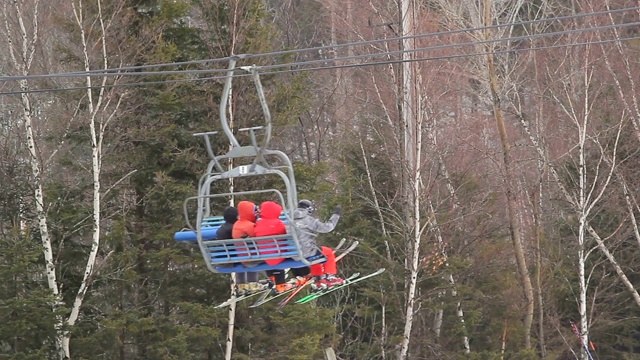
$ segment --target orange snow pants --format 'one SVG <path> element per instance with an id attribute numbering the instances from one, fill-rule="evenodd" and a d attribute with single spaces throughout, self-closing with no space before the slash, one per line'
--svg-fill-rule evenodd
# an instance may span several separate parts
<path id="1" fill-rule="evenodd" d="M 323 263 L 319 264 L 315 264 L 310 266 L 310 274 L 313 276 L 320 276 L 324 274 L 328 274 L 337 275 L 337 270 L 336 259 L 335 254 L 332 248 L 324 246 L 321 246 L 321 250 L 323 254 L 327 259 L 327 261 Z"/>

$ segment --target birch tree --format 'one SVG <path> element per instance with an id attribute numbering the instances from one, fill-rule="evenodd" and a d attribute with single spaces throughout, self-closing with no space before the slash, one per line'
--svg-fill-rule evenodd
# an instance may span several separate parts
<path id="1" fill-rule="evenodd" d="M 407 282 L 404 330 L 398 359 L 406 359 L 408 355 L 415 310 L 416 306 L 416 289 L 418 278 L 422 229 L 420 220 L 421 210 L 420 196 L 422 141 L 422 119 L 417 96 L 418 83 L 416 75 L 415 64 L 410 60 L 413 58 L 414 40 L 411 36 L 416 31 L 417 3 L 411 0 L 401 0 L 399 13 L 403 38 L 401 47 L 402 53 L 401 111 L 404 147 L 403 156 L 403 169 L 404 178 L 402 182 L 406 206 L 404 211 L 406 224 L 408 230 L 406 235 L 408 247 L 406 263 L 407 275 Z"/>
<path id="2" fill-rule="evenodd" d="M 101 180 L 103 153 L 103 148 L 105 133 L 110 122 L 117 117 L 117 112 L 122 98 L 115 87 L 106 88 L 107 83 L 112 86 L 117 84 L 117 77 L 110 80 L 106 75 L 94 81 L 91 75 L 86 75 L 84 83 L 86 90 L 86 97 L 79 102 L 86 103 L 86 114 L 81 114 L 82 120 L 88 122 L 90 134 L 91 152 L 92 209 L 91 218 L 91 247 L 87 258 L 82 280 L 73 302 L 70 313 L 66 321 L 67 328 L 73 327 L 78 319 L 85 296 L 90 286 L 95 270 L 97 256 L 100 249 L 102 200 L 103 192 Z M 74 0 L 71 5 L 75 22 L 78 27 L 80 54 L 84 71 L 88 73 L 97 69 L 92 68 L 92 63 L 97 62 L 102 70 L 107 70 L 111 64 L 107 48 L 108 33 L 113 25 L 103 12 L 103 0 L 88 1 Z M 63 352 L 70 358 L 70 342 L 71 334 L 67 329 L 63 337 Z M 95 7 L 96 11 L 93 15 L 85 9 L 88 3 Z M 121 8 L 124 3 L 116 4 L 116 9 Z M 118 12 L 111 14 L 112 18 L 118 16 Z M 95 84 L 99 88 L 94 92 Z"/>
<path id="3" fill-rule="evenodd" d="M 537 116 L 556 122 L 557 112 L 572 126 L 554 126 L 555 136 L 562 138 L 564 143 L 569 138 L 574 139 L 564 146 L 559 143 L 551 144 L 547 141 L 542 141 L 547 135 L 548 124 L 533 131 L 522 97 L 514 102 L 524 130 L 545 167 L 564 198 L 575 213 L 577 246 L 576 264 L 578 276 L 578 292 L 576 303 L 580 317 L 580 335 L 582 343 L 587 344 L 591 323 L 589 306 L 596 303 L 597 297 L 587 268 L 588 260 L 594 254 L 591 240 L 595 240 L 595 246 L 608 260 L 636 304 L 640 304 L 637 291 L 627 276 L 624 267 L 616 258 L 609 240 L 614 234 L 605 236 L 591 222 L 596 216 L 606 197 L 617 197 L 612 192 L 612 179 L 619 172 L 617 156 L 621 132 L 630 113 L 628 104 L 621 107 L 622 112 L 611 109 L 608 104 L 620 101 L 625 104 L 622 92 L 614 100 L 611 92 L 606 91 L 608 79 L 604 76 L 603 67 L 612 68 L 609 45 L 593 45 L 589 43 L 604 39 L 605 32 L 600 30 L 584 36 L 566 36 L 567 43 L 581 43 L 582 47 L 562 49 L 561 56 L 553 57 L 550 52 L 535 56 L 535 71 L 549 87 L 538 86 L 537 93 L 550 95 L 552 101 L 545 104 L 544 110 Z M 561 159 L 569 155 L 573 170 L 565 171 L 563 166 L 566 162 Z M 600 116 L 607 118 L 614 117 L 610 125 L 601 121 Z M 570 28 L 578 28 L 584 26 L 575 21 Z M 613 79 L 620 91 L 620 83 L 613 75 Z M 620 62 L 625 63 L 625 54 L 621 53 Z M 573 136 L 567 134 L 567 128 L 574 130 Z M 583 347 L 582 359 L 588 357 Z M 591 290 L 594 298 L 589 300 L 588 295 Z M 624 191 L 624 181 L 618 177 L 623 185 L 620 190 Z M 587 2 L 586 7 L 594 11 Z M 606 97 L 610 102 L 602 102 Z M 588 20 L 595 27 L 595 22 Z M 545 55 L 552 57 L 545 60 Z"/>
<path id="4" fill-rule="evenodd" d="M 617 131 L 613 145 L 613 162 L 608 169 L 599 165 L 607 163 L 601 160 L 592 171 L 587 163 L 588 143 L 593 142 L 598 144 L 597 148 L 604 150 L 597 135 L 592 135 L 592 115 L 594 104 L 593 98 L 597 96 L 597 90 L 593 90 L 594 65 L 590 54 L 591 46 L 586 45 L 583 52 L 578 50 L 579 56 L 571 57 L 568 62 L 572 68 L 576 70 L 561 78 L 562 87 L 561 94 L 553 93 L 553 97 L 561 107 L 566 116 L 574 124 L 577 134 L 577 177 L 576 181 L 577 187 L 575 194 L 578 223 L 577 237 L 578 243 L 578 251 L 577 258 L 579 287 L 578 298 L 578 310 L 580 317 L 580 324 L 582 343 L 588 344 L 589 322 L 587 308 L 588 277 L 585 270 L 589 249 L 586 237 L 587 233 L 587 220 L 592 214 L 593 209 L 602 198 L 612 177 L 612 173 L 615 166 L 615 155 L 620 132 L 622 128 L 622 122 L 618 122 Z M 586 359 L 587 355 L 583 349 L 582 359 Z M 584 58 L 583 63 L 579 65 L 579 58 Z M 549 74 L 550 79 L 557 74 Z"/>
<path id="5" fill-rule="evenodd" d="M 85 84 L 87 88 L 86 98 L 78 101 L 87 104 L 87 117 L 81 116 L 88 122 L 91 139 L 91 178 L 93 192 L 92 211 L 92 232 L 91 249 L 88 253 L 82 281 L 71 305 L 67 318 L 58 317 L 56 346 L 60 358 L 70 358 L 70 328 L 74 326 L 80 314 L 82 304 L 91 282 L 95 269 L 96 258 L 99 250 L 101 227 L 101 178 L 102 146 L 106 128 L 110 120 L 115 117 L 119 101 L 114 92 L 105 94 L 106 77 L 102 79 L 97 94 L 92 91 L 93 83 L 91 77 L 87 76 Z M 45 201 L 43 162 L 36 149 L 43 147 L 37 143 L 37 137 L 34 133 L 35 122 L 44 120 L 34 115 L 40 112 L 34 108 L 28 80 L 22 79 L 19 83 L 22 94 L 23 116 L 35 190 L 35 204 L 43 247 L 46 270 L 49 288 L 58 300 L 53 306 L 54 312 L 64 306 L 56 274 L 59 270 L 54 260 Z M 39 42 L 39 2 L 35 0 L 31 7 L 25 7 L 24 3 L 14 1 L 11 9 L 7 3 L 4 4 L 5 28 L 13 65 L 19 75 L 26 76 L 30 75 L 33 64 L 36 47 Z M 109 26 L 104 20 L 101 0 L 92 5 L 97 6 L 97 15 L 88 21 L 97 28 L 87 28 L 93 34 L 99 34 L 96 39 L 88 38 L 85 31 L 87 26 L 83 1 L 70 3 L 79 29 L 83 69 L 90 72 L 93 59 L 91 41 L 96 41 L 99 55 L 102 60 L 101 67 L 106 69 L 109 65 L 107 58 L 107 30 Z M 17 47 L 12 40 L 17 31 L 22 39 L 21 48 Z M 18 26 L 11 26 L 9 14 L 13 15 Z M 32 17 L 30 26 L 25 26 L 27 13 Z"/>
<path id="6" fill-rule="evenodd" d="M 60 308 L 64 306 L 57 280 L 56 270 L 45 202 L 43 162 L 36 143 L 37 135 L 34 129 L 35 123 L 41 119 L 33 97 L 30 93 L 31 85 L 26 78 L 19 80 L 21 111 L 26 143 L 24 144 L 28 151 L 28 158 L 31 169 L 31 179 L 34 192 L 34 201 L 32 205 L 35 209 L 44 258 L 45 275 L 47 280 L 48 287 L 55 299 L 51 306 L 53 312 L 58 312 Z M 37 48 L 40 43 L 40 0 L 33 0 L 27 3 L 21 1 L 3 2 L 3 31 L 11 61 L 12 74 L 24 77 L 31 75 Z M 60 359 L 68 357 L 63 344 L 63 318 L 58 315 L 55 327 L 57 332 L 56 341 L 56 348 Z"/>
<path id="7" fill-rule="evenodd" d="M 523 128 L 528 135 L 530 140 L 534 145 L 539 156 L 544 159 L 548 159 L 546 163 L 556 185 L 567 202 L 576 210 L 580 210 L 579 200 L 563 182 L 562 177 L 554 162 L 546 156 L 545 150 L 541 144 L 534 135 L 530 127 L 530 123 L 524 115 L 524 109 L 520 108 L 520 121 Z M 608 248 L 599 232 L 591 226 L 588 217 L 584 222 L 584 228 L 597 243 L 597 248 L 602 252 L 613 267 L 621 282 L 625 285 L 635 303 L 640 307 L 640 296 L 634 286 L 626 275 L 624 270 L 616 259 L 614 255 Z M 603 157 L 602 161 L 606 161 Z"/>

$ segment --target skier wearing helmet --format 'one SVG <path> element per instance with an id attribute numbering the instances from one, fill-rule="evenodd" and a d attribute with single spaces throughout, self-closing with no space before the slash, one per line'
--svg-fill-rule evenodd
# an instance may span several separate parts
<path id="1" fill-rule="evenodd" d="M 315 209 L 314 204 L 310 201 L 305 199 L 300 201 L 294 211 L 293 216 L 294 225 L 293 230 L 296 231 L 297 238 L 301 247 L 302 255 L 306 258 L 318 254 L 320 251 L 327 259 L 326 263 L 316 264 L 304 268 L 292 269 L 292 273 L 297 277 L 303 277 L 309 275 L 313 276 L 315 281 L 313 285 L 314 289 L 325 289 L 337 285 L 344 284 L 344 279 L 337 276 L 337 267 L 335 258 L 335 254 L 332 248 L 324 246 L 318 247 L 316 240 L 317 234 L 331 232 L 336 226 L 341 214 L 341 208 L 339 205 L 335 207 L 333 213 L 327 222 L 323 222 L 312 215 Z"/>

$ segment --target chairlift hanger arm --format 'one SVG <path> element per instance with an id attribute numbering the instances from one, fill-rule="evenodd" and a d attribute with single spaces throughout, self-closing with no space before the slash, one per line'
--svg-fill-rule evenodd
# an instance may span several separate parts
<path id="1" fill-rule="evenodd" d="M 253 163 L 252 167 L 261 162 L 267 162 L 264 158 L 264 152 L 268 147 L 271 137 L 272 124 L 270 111 L 266 99 L 264 92 L 264 89 L 261 83 L 258 69 L 255 65 L 248 67 L 242 67 L 242 69 L 251 73 L 263 112 L 265 121 L 265 133 L 262 144 L 259 148 Z M 254 141 L 255 137 L 255 134 L 252 130 L 251 134 Z"/>
<path id="2" fill-rule="evenodd" d="M 229 125 L 226 113 L 227 111 L 227 107 L 231 91 L 235 67 L 238 57 L 230 57 L 228 69 L 222 94 L 221 99 L 219 110 L 219 115 L 222 128 L 225 134 L 231 143 L 233 147 L 241 146 L 232 131 Z"/>
<path id="3" fill-rule="evenodd" d="M 221 165 L 218 161 L 213 151 L 212 145 L 209 136 L 214 135 L 218 133 L 217 131 L 213 131 L 209 132 L 206 132 L 193 134 L 193 136 L 201 136 L 204 140 L 207 153 L 210 157 L 214 163 L 209 165 L 209 172 L 213 171 L 212 167 L 215 167 L 217 171 L 221 172 L 225 171 L 224 170 Z"/>

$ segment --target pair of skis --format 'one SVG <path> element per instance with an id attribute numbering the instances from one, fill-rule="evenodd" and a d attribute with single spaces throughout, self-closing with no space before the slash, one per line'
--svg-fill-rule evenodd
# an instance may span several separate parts
<path id="1" fill-rule="evenodd" d="M 248 308 L 254 308 L 281 297 L 285 295 L 289 295 L 279 303 L 278 310 L 285 306 L 288 302 L 304 288 L 308 285 L 313 281 L 313 277 L 307 276 L 304 282 L 293 288 L 278 294 L 271 294 L 271 292 L 267 292 L 262 295 L 261 298 Z M 339 261 L 352 251 L 359 245 L 359 241 L 355 241 L 339 255 L 335 258 L 337 263 Z M 344 243 L 344 238 L 334 251 L 340 248 Z"/>
<path id="2" fill-rule="evenodd" d="M 260 295 L 260 297 L 251 307 L 256 307 L 266 302 L 273 300 L 286 294 L 289 294 L 298 288 L 292 289 L 276 295 L 271 297 L 267 296 L 272 293 L 272 288 L 270 287 L 264 290 L 249 294 L 244 294 L 240 296 L 233 296 L 224 302 L 214 307 L 217 308 L 221 308 L 232 305 L 232 304 L 252 298 Z M 359 245 L 359 241 L 354 241 L 354 242 L 337 257 L 336 256 L 336 261 L 340 260 Z M 336 247 L 334 251 L 338 250 L 346 243 L 346 239 L 342 238 L 340 242 Z"/>
<path id="3" fill-rule="evenodd" d="M 376 271 L 364 276 L 360 276 L 359 272 L 344 280 L 344 284 L 340 285 L 333 286 L 327 289 L 312 293 L 297 300 L 295 303 L 302 304 L 310 302 L 328 294 L 359 282 L 373 277 L 381 274 L 385 272 L 385 268 L 381 268 Z"/>
<path id="4" fill-rule="evenodd" d="M 345 279 L 344 284 L 336 285 L 326 289 L 313 292 L 295 301 L 295 303 L 300 304 L 308 303 L 328 294 L 359 282 L 381 274 L 385 272 L 385 268 L 381 268 L 374 272 L 361 277 L 360 273 L 356 273 Z M 278 311 L 286 305 L 304 288 L 314 280 L 312 278 L 308 278 L 302 285 L 271 297 L 267 298 L 261 302 L 259 301 L 248 307 L 254 308 L 275 299 L 288 294 L 286 298 L 279 302 L 278 307 Z"/>

